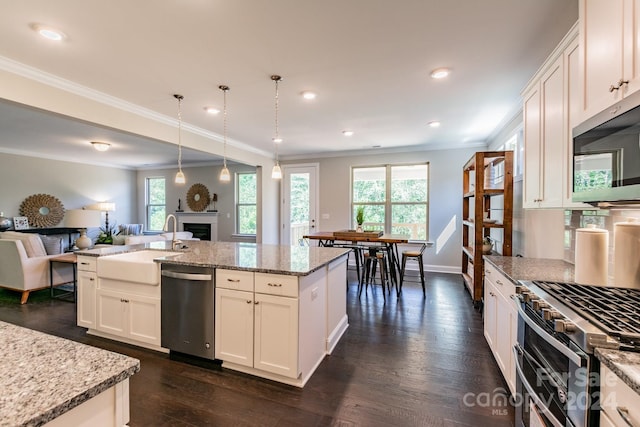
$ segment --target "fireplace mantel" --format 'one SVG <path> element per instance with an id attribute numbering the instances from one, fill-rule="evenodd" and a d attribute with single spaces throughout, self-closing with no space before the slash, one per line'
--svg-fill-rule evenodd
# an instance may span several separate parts
<path id="1" fill-rule="evenodd" d="M 178 220 L 178 227 L 180 231 L 185 231 L 184 226 L 185 223 L 206 224 L 211 224 L 211 241 L 217 241 L 217 232 L 218 216 L 218 212 L 175 212 L 174 214 Z"/>

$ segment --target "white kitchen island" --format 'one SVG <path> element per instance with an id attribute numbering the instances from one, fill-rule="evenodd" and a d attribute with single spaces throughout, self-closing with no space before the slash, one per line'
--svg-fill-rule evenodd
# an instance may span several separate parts
<path id="1" fill-rule="evenodd" d="M 159 269 L 162 264 L 215 268 L 215 358 L 222 361 L 222 367 L 239 371 L 302 388 L 327 354 L 330 354 L 348 327 L 346 308 L 346 266 L 348 250 L 335 248 L 268 245 L 243 243 L 188 241 L 179 255 L 166 256 L 160 251 L 155 261 Z M 145 250 L 171 251 L 171 241 L 121 247 L 102 248 L 79 252 L 79 267 L 98 265 L 97 270 L 89 275 L 93 280 L 80 281 L 78 285 L 78 325 L 87 327 L 90 333 L 165 352 L 160 343 L 160 282 L 145 285 L 144 305 L 139 302 L 135 307 L 131 302 L 139 300 L 140 278 L 130 284 L 133 293 L 128 294 L 127 280 L 114 281 L 112 271 L 101 271 L 99 257 Z M 114 301 L 125 301 L 122 331 L 104 322 L 109 319 L 120 319 L 120 311 L 116 303 L 108 307 L 105 303 L 105 293 Z M 126 309 L 133 313 L 136 307 L 139 311 L 134 315 L 126 315 Z M 110 316 L 111 311 L 117 311 L 119 316 Z M 113 289 L 118 289 L 118 294 L 113 296 Z"/>

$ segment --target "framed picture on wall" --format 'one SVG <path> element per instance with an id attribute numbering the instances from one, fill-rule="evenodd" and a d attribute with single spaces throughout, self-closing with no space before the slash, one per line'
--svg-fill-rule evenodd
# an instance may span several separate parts
<path id="1" fill-rule="evenodd" d="M 14 227 L 15 230 L 21 230 L 28 229 L 29 227 L 28 218 L 26 217 L 13 217 Z"/>

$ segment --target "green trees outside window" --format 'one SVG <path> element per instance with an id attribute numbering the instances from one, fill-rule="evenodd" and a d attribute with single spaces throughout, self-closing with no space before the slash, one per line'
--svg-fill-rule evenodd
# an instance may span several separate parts
<path id="1" fill-rule="evenodd" d="M 256 223 L 257 213 L 256 204 L 257 186 L 256 173 L 237 173 L 236 200 L 236 221 L 238 234 L 256 234 Z"/>
<path id="2" fill-rule="evenodd" d="M 164 177 L 160 177 L 156 178 L 146 178 L 146 200 L 147 226 L 147 230 L 154 231 L 161 231 L 163 228 L 166 216 L 166 186 Z"/>

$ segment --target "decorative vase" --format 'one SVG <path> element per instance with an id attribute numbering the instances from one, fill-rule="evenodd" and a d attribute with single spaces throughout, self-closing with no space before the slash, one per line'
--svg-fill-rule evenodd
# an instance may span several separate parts
<path id="1" fill-rule="evenodd" d="M 482 246 L 482 250 L 483 254 L 489 254 L 491 253 L 493 248 L 493 244 L 492 243 L 490 244 L 483 244 Z"/>
<path id="2" fill-rule="evenodd" d="M 356 232 L 363 232 L 363 229 L 361 224 L 358 224 L 357 227 Z"/>
<path id="3" fill-rule="evenodd" d="M 10 218 L 4 217 L 4 213 L 0 211 L 0 230 L 5 230 L 9 229 L 13 226 L 13 222 Z"/>

